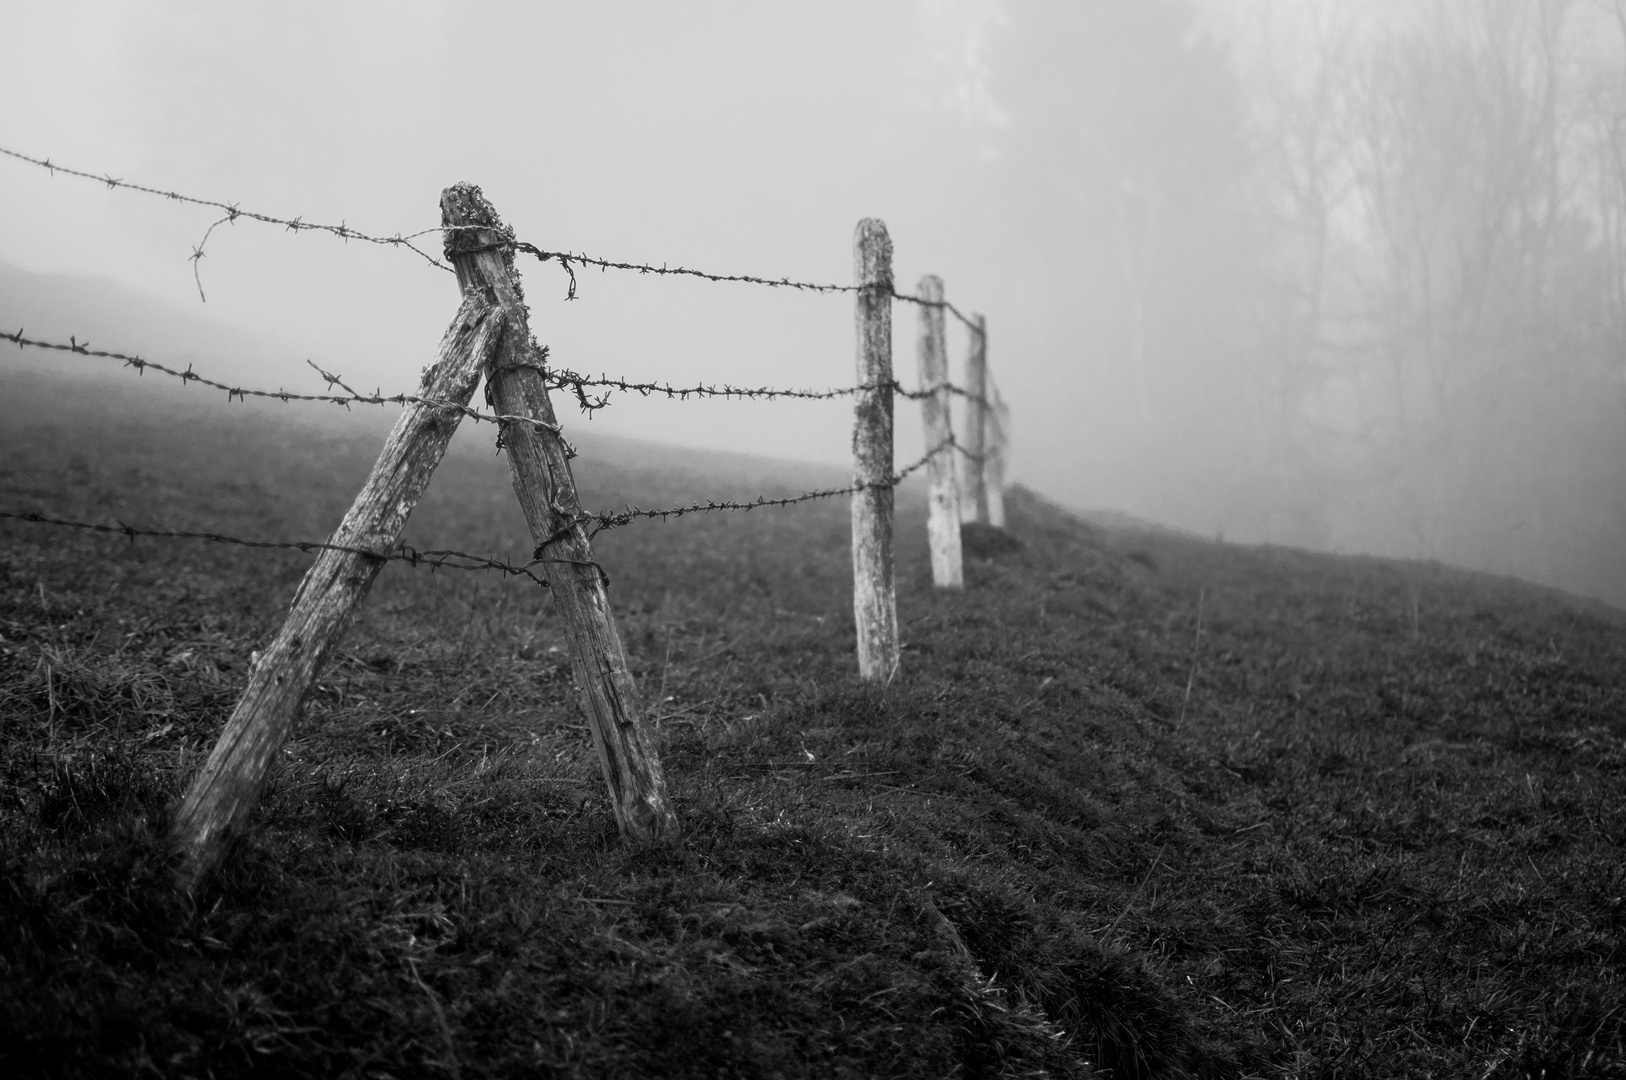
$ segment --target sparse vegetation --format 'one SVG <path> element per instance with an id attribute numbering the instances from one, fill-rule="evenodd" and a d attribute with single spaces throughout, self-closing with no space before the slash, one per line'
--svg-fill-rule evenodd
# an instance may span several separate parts
<path id="1" fill-rule="evenodd" d="M 921 505 L 906 489 L 899 514 L 904 677 L 879 690 L 854 679 L 844 504 L 699 518 L 606 533 L 599 545 L 687 833 L 680 848 L 634 852 L 617 843 L 545 594 L 525 582 L 389 566 L 320 688 L 244 843 L 193 905 L 169 892 L 161 837 L 167 812 L 234 700 L 248 655 L 279 621 L 304 559 L 206 544 L 136 542 L 0 522 L 0 1069 L 9 1075 L 610 1076 L 1626 1076 L 1626 797 L 1626 615 L 1521 584 L 1434 567 L 1216 544 L 1158 531 L 1096 527 L 1018 490 L 1008 535 L 969 533 L 966 593 L 930 590 Z M 158 418 L 144 394 L 50 406 L 53 383 L 18 376 L 0 402 L 0 475 L 8 505 L 299 538 L 330 529 L 376 449 L 363 438 L 277 427 L 244 406 Z M 501 462 L 462 452 L 448 458 L 410 532 L 469 550 L 521 552 L 524 538 Z M 596 467 L 589 447 L 579 469 L 590 505 L 764 491 L 763 480 L 686 474 L 680 465 Z"/>

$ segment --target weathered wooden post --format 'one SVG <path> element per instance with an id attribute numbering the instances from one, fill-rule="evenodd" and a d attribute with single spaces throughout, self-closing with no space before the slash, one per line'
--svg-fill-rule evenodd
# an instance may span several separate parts
<path id="1" fill-rule="evenodd" d="M 184 798 L 169 831 L 179 886 L 189 892 L 219 863 L 257 801 L 271 764 L 295 727 L 305 699 L 332 647 L 342 636 L 385 561 L 368 554 L 323 549 L 303 579 L 281 629 L 250 670 L 248 684 L 209 757 Z M 482 372 L 504 338 L 505 318 L 490 291 L 469 291 L 441 344 L 437 359 L 423 371 L 418 397 L 448 404 L 412 403 L 403 408 L 368 479 L 330 541 L 335 546 L 382 554 L 392 550 L 453 435 Z"/>
<path id="2" fill-rule="evenodd" d="M 942 588 L 964 588 L 960 524 L 959 495 L 956 474 L 956 449 L 953 440 L 948 369 L 945 347 L 944 285 L 939 277 L 929 274 L 920 280 L 919 295 L 924 302 L 919 307 L 918 366 L 926 452 L 932 455 L 928 464 L 928 535 L 934 586 Z"/>
<path id="3" fill-rule="evenodd" d="M 986 455 L 985 481 L 988 501 L 988 523 L 1003 529 L 1006 525 L 1004 499 L 1005 479 L 1009 445 L 1010 415 L 1008 408 L 996 387 L 991 386 L 993 403 L 990 438 Z"/>
<path id="4" fill-rule="evenodd" d="M 966 479 L 966 496 L 962 510 L 964 521 L 989 523 L 989 505 L 985 475 L 988 421 L 986 346 L 986 320 L 979 314 L 974 316 L 967 362 L 967 460 L 964 475 Z"/>
<path id="5" fill-rule="evenodd" d="M 868 217 L 859 222 L 855 232 L 857 382 L 866 387 L 856 397 L 853 445 L 855 490 L 851 501 L 855 615 L 859 673 L 863 680 L 891 681 L 899 666 L 899 651 L 893 552 L 894 386 L 891 352 L 891 309 L 893 294 L 892 245 L 883 221 Z"/>
<path id="6" fill-rule="evenodd" d="M 563 439 L 547 391 L 544 370 L 545 354 L 532 339 L 521 286 L 513 270 L 514 238 L 477 186 L 463 182 L 445 190 L 441 200 L 443 224 L 449 227 L 445 248 L 465 295 L 493 292 L 508 329 L 487 371 L 487 400 L 501 416 L 525 418 L 505 423 L 501 435 L 516 492 L 537 548 L 535 557 L 544 562 L 567 637 L 573 669 L 622 836 L 639 843 L 677 839 L 679 825 L 665 794 L 662 769 L 643 719 L 640 697 L 608 604 L 605 577 L 593 557 Z"/>

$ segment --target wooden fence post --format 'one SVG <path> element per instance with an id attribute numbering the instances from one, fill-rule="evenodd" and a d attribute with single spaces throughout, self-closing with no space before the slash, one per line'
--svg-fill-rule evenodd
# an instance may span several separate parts
<path id="1" fill-rule="evenodd" d="M 991 384 L 993 407 L 991 419 L 991 436 L 986 453 L 985 472 L 988 503 L 988 523 L 999 528 L 1006 527 L 1004 499 L 1005 480 L 1009 441 L 1010 419 L 1009 410 L 997 388 Z"/>
<path id="2" fill-rule="evenodd" d="M 304 701 L 333 645 L 341 638 L 384 562 L 370 554 L 322 549 L 301 582 L 283 626 L 252 667 L 246 687 L 205 765 L 192 783 L 171 825 L 169 840 L 177 858 L 176 873 L 181 889 L 190 892 L 220 861 L 257 801 L 271 764 L 296 725 Z M 482 371 L 504 337 L 505 317 L 488 291 L 468 293 L 443 339 L 437 359 L 423 371 L 418 396 L 448 405 L 409 403 L 402 410 L 367 481 L 329 543 L 381 555 L 392 550 L 461 419 Z"/>
<path id="3" fill-rule="evenodd" d="M 864 485 L 853 493 L 851 505 L 854 600 L 859 674 L 863 680 L 891 681 L 899 667 L 899 651 L 893 552 L 894 387 L 891 355 L 892 245 L 883 221 L 868 217 L 858 223 L 855 234 L 857 382 L 867 388 L 856 396 L 854 436 L 854 485 Z"/>
<path id="4" fill-rule="evenodd" d="M 925 396 L 921 399 L 926 452 L 932 455 L 928 465 L 928 535 L 934 586 L 942 588 L 964 588 L 960 524 L 959 494 L 956 473 L 957 453 L 953 438 L 948 371 L 945 343 L 944 285 L 939 277 L 929 274 L 920 280 L 919 295 L 924 302 L 919 307 L 918 373 L 921 389 Z"/>
<path id="5" fill-rule="evenodd" d="M 986 456 L 989 409 L 987 404 L 986 321 L 982 315 L 973 315 L 974 327 L 971 332 L 967 364 L 967 424 L 966 499 L 962 510 L 965 521 L 986 523 L 990 522 L 989 501 L 986 480 Z"/>
<path id="6" fill-rule="evenodd" d="M 504 423 L 500 441 L 507 454 L 515 490 L 536 546 L 535 558 L 544 562 L 568 641 L 574 673 L 622 836 L 640 844 L 678 838 L 678 821 L 666 798 L 661 766 L 643 719 L 640 697 L 608 604 L 606 577 L 593 556 L 568 459 L 572 454 L 563 440 L 548 393 L 544 365 L 547 354 L 533 341 L 521 286 L 513 271 L 514 237 L 476 185 L 465 183 L 444 190 L 441 201 L 443 225 L 457 227 L 447 232 L 446 251 L 465 295 L 491 290 L 507 321 L 507 332 L 487 372 L 487 400 L 501 416 L 525 418 Z"/>

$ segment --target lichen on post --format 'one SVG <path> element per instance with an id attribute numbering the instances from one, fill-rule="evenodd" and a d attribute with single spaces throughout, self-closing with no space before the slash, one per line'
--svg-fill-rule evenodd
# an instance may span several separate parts
<path id="1" fill-rule="evenodd" d="M 852 549 L 858 665 L 861 679 L 890 682 L 899 668 L 899 651 L 893 551 L 894 387 L 891 350 L 893 282 L 892 245 L 883 221 L 869 217 L 859 222 L 855 234 L 856 327 L 857 344 L 856 369 L 858 383 L 865 387 L 856 397 L 853 445 L 855 491 L 852 496 Z"/>

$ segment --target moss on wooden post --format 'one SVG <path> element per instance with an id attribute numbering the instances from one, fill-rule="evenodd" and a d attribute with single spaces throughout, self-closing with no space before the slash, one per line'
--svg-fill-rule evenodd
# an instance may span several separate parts
<path id="1" fill-rule="evenodd" d="M 526 418 L 504 424 L 501 436 L 516 492 L 537 549 L 536 557 L 544 561 L 568 642 L 573 670 L 620 831 L 630 841 L 645 843 L 677 839 L 679 824 L 666 796 L 661 765 L 644 721 L 641 701 L 608 602 L 605 576 L 592 555 L 565 444 L 548 394 L 545 373 L 546 353 L 532 339 L 522 288 L 513 269 L 513 236 L 476 185 L 461 183 L 444 190 L 441 201 L 443 225 L 448 226 L 446 251 L 465 295 L 490 289 L 510 328 L 487 370 L 487 400 L 499 415 Z"/>

